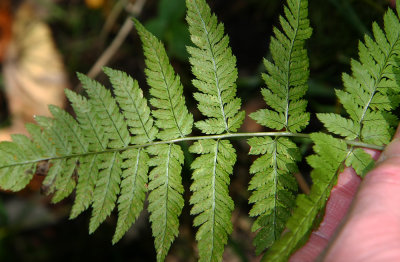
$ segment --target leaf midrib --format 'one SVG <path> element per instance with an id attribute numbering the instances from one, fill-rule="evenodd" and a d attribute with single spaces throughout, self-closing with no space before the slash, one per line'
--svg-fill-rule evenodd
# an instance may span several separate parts
<path id="1" fill-rule="evenodd" d="M 289 97 L 290 85 L 290 81 L 291 69 L 290 65 L 292 61 L 292 58 L 291 60 L 293 54 L 294 44 L 296 40 L 298 33 L 300 18 L 300 11 L 301 1 L 302 0 L 298 1 L 297 15 L 295 33 L 294 31 L 294 36 L 290 44 L 289 53 L 289 57 L 287 62 L 287 66 L 288 70 L 286 76 L 287 76 L 286 91 L 286 101 L 285 120 L 285 130 L 289 130 L 288 120 L 289 116 L 289 107 L 290 101 Z"/>
<path id="2" fill-rule="evenodd" d="M 369 100 L 365 106 L 362 114 L 359 121 L 360 128 L 358 133 L 357 138 L 361 138 L 361 134 L 363 126 L 363 122 L 368 109 L 369 108 L 373 98 L 377 91 L 379 83 L 380 83 L 383 77 L 383 73 L 387 66 L 390 58 L 391 57 L 394 50 L 394 48 L 399 40 L 400 35 L 398 33 L 396 40 L 391 46 L 390 44 L 390 49 L 388 54 L 385 58 L 385 60 L 382 67 L 379 69 L 378 78 L 374 80 L 374 85 L 373 90 L 371 93 Z"/>
<path id="3" fill-rule="evenodd" d="M 64 159 L 75 157 L 82 157 L 92 155 L 103 154 L 115 152 L 122 152 L 130 149 L 150 147 L 151 146 L 165 144 L 178 143 L 186 141 L 213 140 L 218 139 L 229 139 L 245 137 L 273 137 L 277 136 L 282 137 L 293 137 L 304 138 L 309 139 L 309 134 L 300 133 L 282 132 L 254 132 L 250 133 L 228 133 L 219 135 L 199 136 L 187 137 L 169 140 L 162 141 L 158 141 L 137 145 L 132 145 L 124 147 L 116 148 L 112 148 L 104 149 L 100 151 L 94 151 L 85 153 L 77 154 L 71 154 L 62 156 L 58 156 L 46 157 L 25 161 L 23 161 L 2 166 L 0 166 L 0 169 L 5 168 L 12 167 L 45 161 Z M 342 140 L 349 145 L 379 150 L 382 151 L 386 147 L 377 145 L 364 143 L 362 142 L 351 140 Z"/>

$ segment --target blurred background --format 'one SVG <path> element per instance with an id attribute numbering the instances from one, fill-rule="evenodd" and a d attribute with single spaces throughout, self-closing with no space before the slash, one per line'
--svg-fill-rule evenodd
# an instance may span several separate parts
<path id="1" fill-rule="evenodd" d="M 12 133 L 25 133 L 24 123 L 33 121 L 32 115 L 49 115 L 46 104 L 56 104 L 72 112 L 65 100 L 63 89 L 68 88 L 82 92 L 74 72 L 86 73 L 109 87 L 106 77 L 101 72 L 101 67 L 105 65 L 125 71 L 138 80 L 145 93 L 148 89 L 143 72 L 144 60 L 138 36 L 130 20 L 130 16 L 135 16 L 151 31 L 164 42 L 173 66 L 184 84 L 187 103 L 196 120 L 200 118 L 191 94 L 195 91 L 191 83 L 192 76 L 185 46 L 191 44 L 185 21 L 185 0 L 0 0 L 0 131 L 0 140 L 9 140 Z M 68 218 L 73 196 L 56 205 L 50 205 L 49 199 L 41 190 L 41 179 L 38 175 L 25 190 L 16 194 L 0 191 L 0 261 L 155 261 L 155 252 L 147 213 L 144 211 L 134 226 L 118 244 L 111 246 L 111 240 L 116 222 L 116 212 L 92 235 L 88 235 L 89 211 L 71 222 Z M 350 71 L 350 58 L 357 58 L 357 47 L 359 39 L 365 34 L 371 34 L 371 22 L 376 21 L 381 24 L 384 12 L 395 1 L 383 0 L 309 0 L 309 9 L 313 35 L 307 43 L 310 57 L 309 112 L 340 112 L 341 108 L 334 95 L 334 88 L 341 88 L 341 73 Z M 224 24 L 239 68 L 238 95 L 247 114 L 265 106 L 260 94 L 260 89 L 263 85 L 260 74 L 264 71 L 262 63 L 263 57 L 269 58 L 268 47 L 273 26 L 278 24 L 278 16 L 282 13 L 284 0 L 209 0 L 209 5 Z M 236 203 L 232 218 L 235 230 L 229 239 L 223 261 L 259 261 L 252 246 L 251 220 L 247 215 L 250 208 L 247 202 L 248 196 L 249 166 L 253 160 L 247 154 L 249 148 L 244 141 L 236 141 L 238 159 L 229 192 Z M 195 229 L 193 229 L 189 203 L 190 165 L 192 158 L 188 154 L 182 175 L 185 188 L 186 205 L 181 216 L 180 234 L 172 246 L 166 261 L 196 261 Z M 301 174 L 297 177 L 302 183 L 299 192 L 307 192 L 310 182 L 307 177 L 308 169 L 304 163 L 300 163 Z M 246 119 L 241 131 L 245 132 L 264 131 L 256 122 Z M 306 133 L 322 128 L 313 116 Z M 308 154 L 311 146 L 305 142 L 298 141 L 303 154 Z M 182 145 L 186 151 L 188 145 Z"/>

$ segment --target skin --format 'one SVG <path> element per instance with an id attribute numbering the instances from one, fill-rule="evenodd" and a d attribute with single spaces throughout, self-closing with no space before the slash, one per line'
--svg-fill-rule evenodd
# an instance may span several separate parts
<path id="1" fill-rule="evenodd" d="M 311 234 L 308 242 L 291 257 L 290 262 L 298 262 L 319 261 L 330 262 L 334 261 L 369 262 L 400 261 L 400 126 L 396 132 L 393 140 L 382 153 L 375 151 L 368 151 L 377 162 L 375 168 L 367 174 L 362 181 L 351 168 L 347 168 L 338 176 L 338 184 L 334 187 L 327 203 L 325 216 L 319 228 Z"/>

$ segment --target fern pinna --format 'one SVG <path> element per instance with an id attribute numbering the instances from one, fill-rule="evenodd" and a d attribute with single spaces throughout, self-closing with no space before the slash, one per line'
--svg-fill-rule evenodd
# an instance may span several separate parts
<path id="1" fill-rule="evenodd" d="M 310 114 L 306 112 L 307 101 L 303 99 L 308 87 L 308 77 L 309 73 L 307 52 L 304 47 L 305 42 L 311 35 L 312 31 L 309 24 L 307 1 L 288 1 L 288 6 L 285 6 L 285 17 L 280 17 L 282 31 L 274 27 L 274 35 L 271 39 L 270 47 L 273 63 L 265 59 L 264 62 L 267 72 L 263 77 L 267 86 L 261 90 L 265 102 L 271 109 L 263 109 L 249 115 L 260 124 L 271 129 L 293 132 L 301 131 L 309 122 Z M 251 138 L 248 142 L 251 147 L 250 154 L 258 155 L 263 154 L 251 166 L 250 173 L 254 174 L 248 189 L 254 191 L 248 202 L 255 203 L 249 215 L 258 217 L 253 225 L 253 231 L 258 231 L 254 242 L 258 253 L 263 251 L 279 238 L 291 213 L 295 200 L 294 194 L 297 190 L 296 180 L 293 175 L 297 170 L 296 161 L 300 160 L 297 146 L 287 138 L 281 137 L 266 137 L 262 138 Z"/>
<path id="2" fill-rule="evenodd" d="M 48 107 L 54 118 L 36 116 L 36 124 L 26 124 L 30 136 L 12 135 L 13 142 L 0 142 L 0 187 L 6 190 L 19 191 L 29 183 L 38 168 L 49 168 L 42 185 L 55 203 L 67 197 L 75 190 L 75 197 L 70 216 L 71 220 L 91 207 L 92 211 L 89 228 L 90 233 L 94 232 L 116 207 L 118 211 L 118 219 L 112 243 L 118 242 L 135 221 L 143 209 L 146 198 L 158 261 L 163 261 L 179 231 L 179 220 L 184 204 L 181 170 L 185 159 L 179 142 L 194 141 L 189 148 L 190 152 L 198 155 L 190 165 L 193 170 L 190 203 L 196 229 L 200 261 L 221 261 L 225 245 L 232 230 L 231 216 L 234 206 L 228 188 L 236 160 L 236 152 L 229 138 L 247 137 L 251 155 L 260 155 L 249 168 L 253 176 L 249 185 L 251 210 L 249 215 L 255 218 L 252 229 L 257 232 L 254 242 L 257 254 L 266 251 L 263 261 L 285 261 L 307 238 L 323 209 L 339 173 L 344 165 L 353 167 L 362 177 L 374 164 L 370 156 L 362 150 L 362 146 L 380 149 L 389 142 L 398 119 L 393 112 L 400 103 L 399 91 L 400 27 L 399 17 L 391 9 L 384 15 L 384 29 L 373 23 L 373 38 L 366 36 L 359 46 L 359 61 L 352 60 L 352 75 L 343 74 L 344 90 L 337 90 L 336 94 L 347 115 L 323 113 L 316 116 L 331 134 L 315 133 L 309 135 L 300 133 L 308 124 L 311 115 L 306 111 L 307 102 L 304 98 L 308 86 L 309 65 L 305 43 L 312 31 L 308 17 L 308 2 L 304 0 L 288 0 L 280 20 L 280 29 L 275 28 L 270 44 L 271 60 L 264 59 L 266 73 L 262 75 L 266 85 L 261 91 L 267 106 L 249 116 L 273 132 L 247 133 L 236 133 L 244 119 L 240 98 L 236 97 L 236 84 L 237 74 L 236 59 L 229 46 L 229 38 L 224 33 L 224 27 L 211 12 L 205 0 L 187 0 L 187 18 L 193 46 L 188 47 L 189 59 L 195 79 L 191 82 L 198 91 L 193 95 L 204 118 L 195 122 L 191 113 L 187 109 L 179 76 L 174 72 L 162 43 L 134 18 L 136 28 L 141 40 L 145 57 L 147 82 L 150 87 L 150 107 L 136 80 L 121 71 L 108 68 L 103 69 L 112 84 L 112 91 L 83 75 L 77 74 L 88 97 L 65 90 L 77 118 L 55 106 Z M 299 171 L 296 163 L 302 159 L 297 146 L 289 137 L 311 138 L 315 154 L 308 157 L 307 161 L 313 168 L 311 175 L 313 182 L 310 194 L 296 196 L 297 184 L 293 174 Z M 204 136 L 191 136 L 193 125 L 202 132 Z"/>

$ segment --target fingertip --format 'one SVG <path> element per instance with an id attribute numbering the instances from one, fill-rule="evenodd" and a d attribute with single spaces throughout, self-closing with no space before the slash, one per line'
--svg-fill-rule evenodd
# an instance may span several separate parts
<path id="1" fill-rule="evenodd" d="M 400 138 L 400 123 L 397 128 L 393 138 Z"/>

